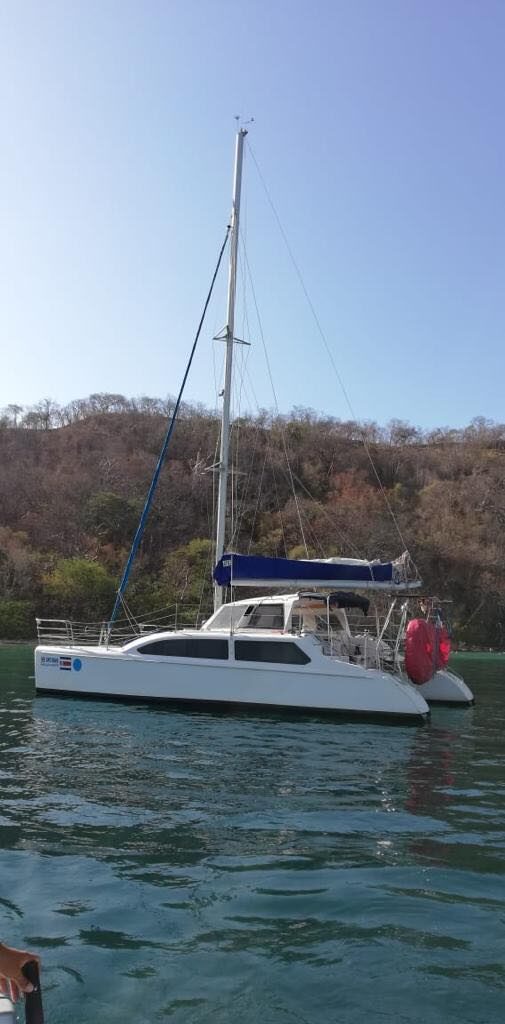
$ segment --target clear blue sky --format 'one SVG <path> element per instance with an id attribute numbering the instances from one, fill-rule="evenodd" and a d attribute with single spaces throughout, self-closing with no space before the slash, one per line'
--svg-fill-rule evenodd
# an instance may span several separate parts
<path id="1" fill-rule="evenodd" d="M 136 0 L 7 0 L 0 6 L 0 333 L 3 351 L 0 404 L 30 404 L 45 396 L 63 403 L 98 390 L 162 396 L 177 390 L 229 213 L 235 113 L 256 118 L 250 139 L 358 417 L 385 422 L 396 416 L 422 426 L 463 425 L 477 415 L 504 420 L 505 138 L 503 127 L 505 6 L 501 0 L 298 0 Z M 249 156 L 245 170 L 244 235 L 281 410 L 302 404 L 346 418 L 348 412 Z M 187 396 L 214 405 L 213 334 L 225 320 L 223 284 L 218 291 Z M 253 345 L 248 364 L 260 405 L 273 406 L 250 290 L 246 295 Z"/>

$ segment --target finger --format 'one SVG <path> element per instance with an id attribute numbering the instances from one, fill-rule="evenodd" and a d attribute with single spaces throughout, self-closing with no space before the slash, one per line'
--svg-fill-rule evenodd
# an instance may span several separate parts
<path id="1" fill-rule="evenodd" d="M 0 992 L 5 995 L 7 994 L 8 989 L 8 985 L 6 977 L 0 976 Z"/>
<path id="2" fill-rule="evenodd" d="M 29 993 L 34 990 L 34 986 L 24 975 L 20 973 L 13 979 L 19 990 L 25 993 Z"/>
<path id="3" fill-rule="evenodd" d="M 10 979 L 9 981 L 10 993 L 10 998 L 13 1003 L 17 1002 L 20 996 L 19 988 L 14 980 Z"/>

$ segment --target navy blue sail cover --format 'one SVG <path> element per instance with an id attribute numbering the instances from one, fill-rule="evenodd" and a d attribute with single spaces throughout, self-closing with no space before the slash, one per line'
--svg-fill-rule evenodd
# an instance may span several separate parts
<path id="1" fill-rule="evenodd" d="M 398 573 L 398 566 L 394 563 L 366 562 L 354 564 L 345 562 L 334 562 L 294 560 L 290 559 L 225 553 L 214 569 L 214 579 L 219 586 L 256 584 L 266 586 L 283 582 L 287 585 L 298 586 L 308 583 L 322 586 L 348 582 L 356 587 L 360 584 L 396 584 L 405 582 L 405 576 Z"/>

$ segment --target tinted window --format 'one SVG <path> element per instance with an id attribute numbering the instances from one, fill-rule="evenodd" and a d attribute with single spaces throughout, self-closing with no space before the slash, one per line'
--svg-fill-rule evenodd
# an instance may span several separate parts
<path id="1" fill-rule="evenodd" d="M 246 624 L 247 628 L 266 629 L 277 629 L 282 630 L 284 627 L 284 608 L 283 604 L 271 605 L 257 605 Z"/>
<path id="2" fill-rule="evenodd" d="M 311 659 L 294 643 L 275 641 L 252 641 L 236 640 L 235 645 L 235 660 L 290 664 L 307 664 Z"/>
<path id="3" fill-rule="evenodd" d="M 202 638 L 186 637 L 188 638 L 168 638 L 148 643 L 138 648 L 139 653 L 160 656 L 215 659 L 228 660 L 228 641 L 224 639 Z"/>

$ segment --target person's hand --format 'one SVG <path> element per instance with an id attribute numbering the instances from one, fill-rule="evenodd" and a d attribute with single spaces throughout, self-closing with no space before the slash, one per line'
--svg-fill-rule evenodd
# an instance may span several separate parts
<path id="1" fill-rule="evenodd" d="M 40 968 L 40 957 L 33 953 L 16 949 L 0 944 L 0 991 L 15 1003 L 21 994 L 32 992 L 34 987 L 25 977 L 22 972 L 22 966 L 31 961 L 36 961 Z"/>

